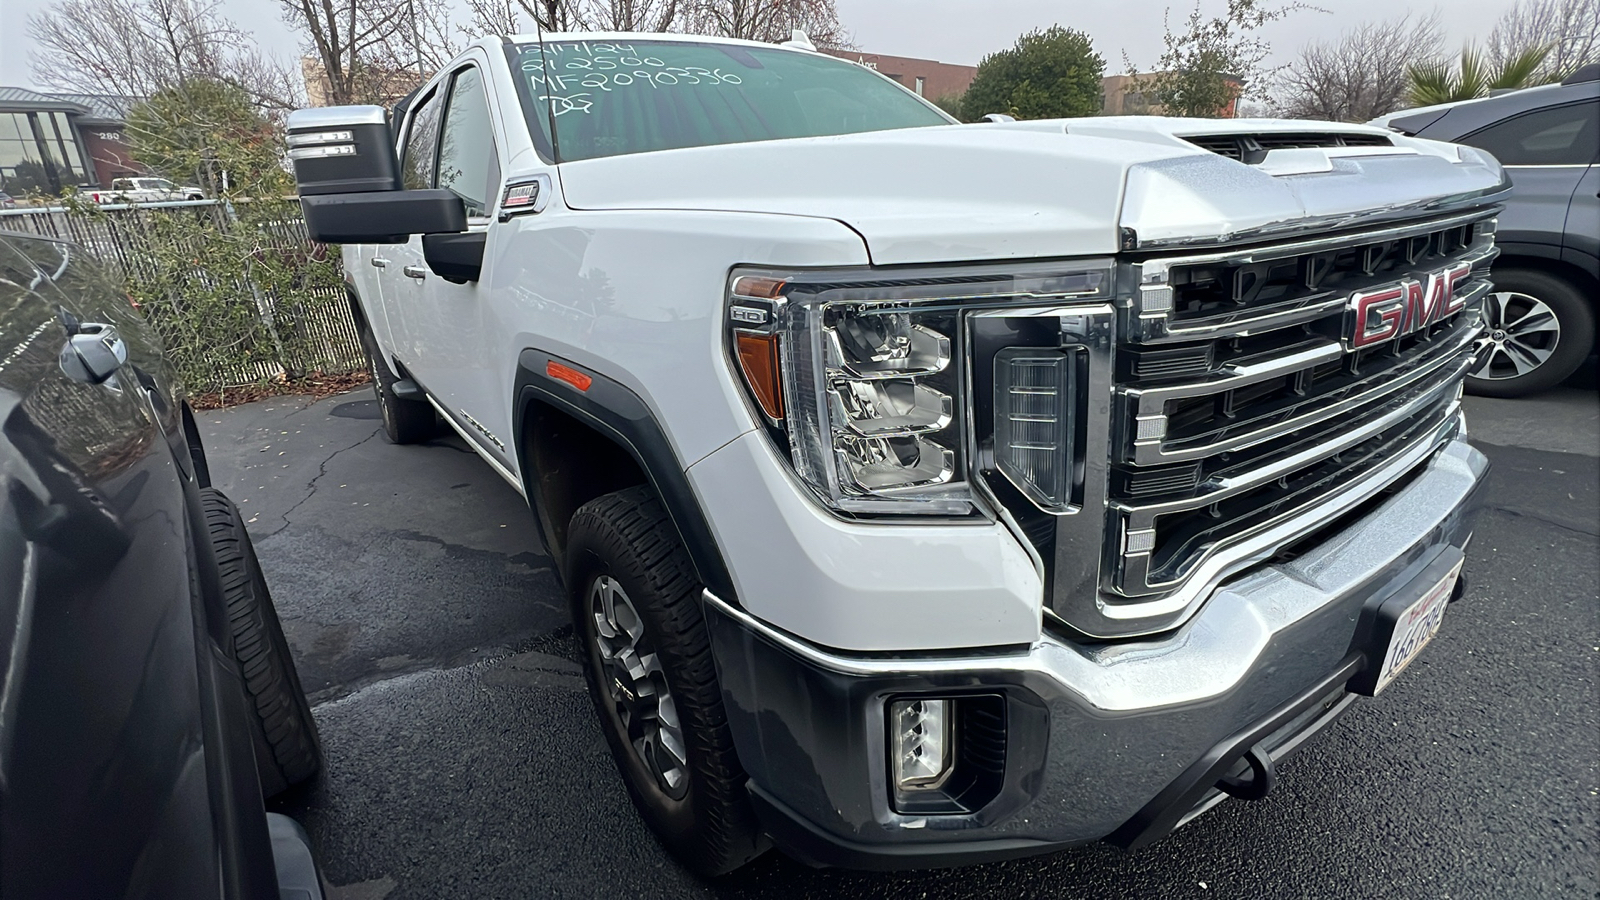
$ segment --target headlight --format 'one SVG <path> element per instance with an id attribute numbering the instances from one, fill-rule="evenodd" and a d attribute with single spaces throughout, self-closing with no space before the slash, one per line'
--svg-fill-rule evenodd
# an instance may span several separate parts
<path id="1" fill-rule="evenodd" d="M 948 268 L 890 275 L 872 271 L 783 272 L 749 269 L 734 270 L 728 285 L 728 317 L 731 354 L 776 443 L 787 452 L 797 474 L 827 506 L 846 513 L 964 515 L 974 510 L 968 463 L 975 452 L 970 421 L 966 317 L 974 311 L 1059 303 L 1108 293 L 1109 264 L 1092 265 L 1060 264 Z M 1047 421 L 1042 416 L 1069 414 L 1070 368 L 1045 352 L 1007 359 L 1007 385 L 1012 371 L 1025 380 L 1004 400 L 1006 472 L 1040 498 L 1059 497 L 1071 472 L 1065 456 L 1072 423 Z"/>

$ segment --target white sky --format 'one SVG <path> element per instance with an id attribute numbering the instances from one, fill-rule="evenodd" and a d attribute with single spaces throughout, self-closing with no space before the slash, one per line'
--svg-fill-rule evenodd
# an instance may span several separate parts
<path id="1" fill-rule="evenodd" d="M 1070 0 L 835 0 L 842 20 L 862 50 L 892 55 L 932 58 L 951 63 L 976 64 L 985 54 L 1008 46 L 1024 31 L 1057 23 L 1088 32 L 1111 74 L 1122 72 L 1124 50 L 1135 64 L 1149 68 L 1161 52 L 1162 11 L 1170 6 L 1176 19 L 1187 15 L 1190 0 L 1111 0 L 1107 2 L 1074 2 Z M 1362 21 L 1391 19 L 1411 9 L 1424 13 L 1434 8 L 1433 3 L 1386 0 L 1312 0 L 1328 12 L 1299 11 L 1265 33 L 1280 61 L 1292 58 L 1296 48 L 1310 41 L 1326 38 Z M 48 7 L 51 0 L 0 0 L 0 85 L 32 86 L 25 18 Z M 288 61 L 298 52 L 298 40 L 283 23 L 275 0 L 224 0 L 223 13 L 254 34 L 265 49 Z M 1448 11 L 1444 21 L 1452 48 L 1470 40 L 1481 40 L 1513 0 L 1439 0 Z M 1225 0 L 1200 0 L 1207 13 L 1222 9 Z"/>

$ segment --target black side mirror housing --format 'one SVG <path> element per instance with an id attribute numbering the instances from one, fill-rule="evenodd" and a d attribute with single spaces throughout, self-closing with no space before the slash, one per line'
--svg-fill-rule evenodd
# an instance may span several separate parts
<path id="1" fill-rule="evenodd" d="M 425 261 L 434 273 L 449 281 L 457 283 L 475 282 L 480 278 L 487 233 L 482 231 L 453 234 L 427 234 L 422 239 Z"/>
<path id="2" fill-rule="evenodd" d="M 431 235 L 466 231 L 467 221 L 464 204 L 460 197 L 445 188 L 380 192 L 313 195 L 300 197 L 308 234 L 312 240 L 327 243 L 403 244 L 414 234 Z"/>
<path id="3" fill-rule="evenodd" d="M 347 106 L 298 110 L 290 114 L 287 125 L 288 156 L 292 162 L 309 238 L 323 243 L 405 243 L 410 236 L 466 232 L 465 206 L 457 195 L 444 189 L 405 190 L 387 112 L 379 106 Z"/>

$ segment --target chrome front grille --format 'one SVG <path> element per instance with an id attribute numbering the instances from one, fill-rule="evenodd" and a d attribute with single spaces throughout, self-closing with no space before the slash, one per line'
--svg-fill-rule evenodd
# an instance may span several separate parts
<path id="1" fill-rule="evenodd" d="M 1130 622 L 1182 615 L 1221 577 L 1270 555 L 1298 532 L 1334 516 L 1405 474 L 1455 430 L 1461 385 L 1479 333 L 1477 312 L 1494 254 L 1491 211 L 1353 235 L 1198 256 L 1150 258 L 1128 264 L 1121 276 L 1139 287 L 1120 327 L 1113 395 L 1101 615 Z M 1350 298 L 1398 285 L 1405 304 L 1394 337 L 1361 345 Z M 1369 338 L 1386 332 L 1376 307 L 1363 325 Z M 1460 277 L 1429 276 L 1453 269 Z"/>

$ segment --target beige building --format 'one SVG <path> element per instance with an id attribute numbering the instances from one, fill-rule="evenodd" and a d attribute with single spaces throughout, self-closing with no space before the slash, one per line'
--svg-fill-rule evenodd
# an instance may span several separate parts
<path id="1" fill-rule="evenodd" d="M 827 54 L 854 62 L 877 71 L 930 100 L 959 96 L 966 92 L 977 72 L 977 67 L 944 63 L 932 60 L 893 56 L 850 50 L 826 50 Z"/>
<path id="2" fill-rule="evenodd" d="M 362 75 L 368 89 L 361 92 L 366 95 L 361 102 L 392 106 L 423 83 L 427 78 L 410 68 L 386 71 L 370 70 Z M 318 107 L 335 105 L 330 96 L 330 81 L 320 60 L 304 56 L 301 60 L 301 69 L 309 107 Z"/>

